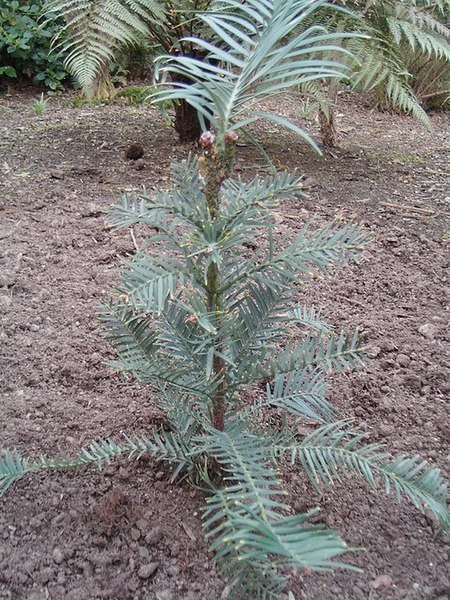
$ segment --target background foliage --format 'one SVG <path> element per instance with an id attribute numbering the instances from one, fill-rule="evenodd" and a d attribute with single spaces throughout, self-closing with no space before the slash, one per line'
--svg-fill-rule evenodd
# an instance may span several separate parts
<path id="1" fill-rule="evenodd" d="M 28 79 L 37 84 L 42 83 L 51 90 L 61 89 L 63 83 L 69 76 L 63 65 L 65 55 L 51 51 L 52 40 L 61 30 L 63 23 L 55 14 L 49 13 L 45 22 L 41 19 L 41 13 L 43 6 L 43 0 L 12 1 L 8 0 L 0 0 L 0 77 Z"/>

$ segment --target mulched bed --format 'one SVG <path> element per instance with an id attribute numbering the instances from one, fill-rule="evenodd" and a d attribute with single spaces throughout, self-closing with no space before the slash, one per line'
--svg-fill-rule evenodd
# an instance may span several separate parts
<path id="1" fill-rule="evenodd" d="M 112 354 L 98 327 L 97 310 L 113 285 L 120 259 L 134 251 L 129 232 L 112 233 L 106 224 L 104 209 L 115 203 L 121 190 L 169 186 L 170 163 L 185 156 L 188 150 L 178 145 L 174 134 L 154 109 L 146 107 L 110 106 L 74 108 L 64 99 L 52 99 L 43 117 L 32 114 L 29 94 L 0 97 L 0 390 L 1 396 L 0 449 L 16 447 L 26 455 L 74 453 L 94 439 L 148 428 L 160 418 L 150 391 L 113 373 L 104 363 Z M 449 181 L 449 114 L 434 114 L 431 134 L 407 117 L 369 111 L 357 96 L 340 97 L 341 148 L 320 158 L 294 136 L 260 124 L 254 132 L 280 168 L 296 169 L 304 175 L 309 198 L 285 203 L 280 212 L 280 233 L 288 239 L 310 218 L 319 224 L 338 218 L 359 222 L 373 238 L 360 264 L 339 269 L 333 278 L 316 280 L 305 291 L 305 298 L 320 308 L 337 330 L 360 328 L 371 346 L 369 363 L 363 371 L 330 377 L 330 399 L 374 441 L 380 442 L 396 453 L 419 454 L 445 470 L 449 459 L 448 393 L 449 389 L 448 287 L 450 190 Z M 20 480 L 0 502 L 0 600 L 194 600 L 226 598 L 226 589 L 216 572 L 201 533 L 202 495 L 184 484 L 172 484 L 162 468 L 144 459 L 138 462 L 118 461 L 102 471 L 48 473 Z M 365 549 L 351 558 L 364 572 L 339 571 L 324 576 L 302 572 L 292 577 L 291 588 L 296 600 L 445 600 L 450 592 L 446 568 L 448 544 L 436 534 L 432 520 L 406 503 L 399 505 L 352 479 L 319 496 L 309 486 L 301 472 L 287 467 L 284 476 L 296 511 L 321 504 L 320 520 L 339 530 L 351 546 Z M 242 147 L 238 167 L 243 177 L 268 170 L 253 147 Z M 137 161 L 126 160 L 124 152 L 129 142 L 143 144 L 145 156 Z M 281 106 L 284 115 L 297 119 L 296 99 Z M 315 122 L 309 130 L 317 135 Z"/>

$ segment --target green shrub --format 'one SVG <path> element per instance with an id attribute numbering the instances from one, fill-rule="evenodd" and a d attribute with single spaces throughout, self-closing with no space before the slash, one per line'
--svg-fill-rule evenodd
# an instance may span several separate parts
<path id="1" fill-rule="evenodd" d="M 61 30 L 62 22 L 50 13 L 44 23 L 40 18 L 43 5 L 42 0 L 30 0 L 26 2 L 15 0 L 0 0 L 0 66 L 0 77 L 19 78 L 31 79 L 35 84 L 43 84 L 49 89 L 54 91 L 62 88 L 62 83 L 69 76 L 63 66 L 63 59 L 61 55 L 51 52 L 51 41 Z"/>

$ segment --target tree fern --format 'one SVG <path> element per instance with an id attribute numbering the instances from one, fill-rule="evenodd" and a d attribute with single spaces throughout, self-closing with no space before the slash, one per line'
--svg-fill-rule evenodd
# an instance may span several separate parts
<path id="1" fill-rule="evenodd" d="M 165 13 L 163 4 L 158 0 L 48 0 L 45 6 L 45 11 L 61 15 L 65 18 L 68 40 L 63 40 L 62 45 L 68 54 L 65 60 L 65 65 L 68 71 L 74 75 L 81 85 L 88 93 L 92 88 L 96 78 L 112 61 L 119 46 L 133 42 L 139 34 L 148 35 L 148 23 L 153 22 L 164 22 Z"/>
<path id="2" fill-rule="evenodd" d="M 343 80 L 357 90 L 373 96 L 375 103 L 382 107 L 390 107 L 410 114 L 425 126 L 430 127 L 430 120 L 420 103 L 421 95 L 416 94 L 417 69 L 413 66 L 423 58 L 440 62 L 442 70 L 449 61 L 449 47 L 450 32 L 448 28 L 449 5 L 447 1 L 436 3 L 426 0 L 422 1 L 374 0 L 364 3 L 343 1 L 336 4 L 349 9 L 346 13 L 338 13 L 324 9 L 320 12 L 319 19 L 321 24 L 336 32 L 351 28 L 361 35 L 342 40 L 341 44 L 351 53 L 342 55 L 342 60 L 348 68 Z M 333 108 L 336 101 L 338 88 L 336 84 L 329 85 L 328 93 L 314 81 L 302 84 L 300 88 L 308 98 L 313 98 L 321 117 L 321 130 L 324 144 L 336 145 L 336 130 Z M 431 78 L 432 95 L 438 87 L 439 78 Z M 412 52 L 414 56 L 412 62 L 408 58 Z M 449 86 L 444 84 L 443 90 L 448 90 Z"/>

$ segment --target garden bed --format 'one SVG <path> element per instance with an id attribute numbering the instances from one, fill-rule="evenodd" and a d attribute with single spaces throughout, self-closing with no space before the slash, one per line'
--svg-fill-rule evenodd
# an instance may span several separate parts
<path id="1" fill-rule="evenodd" d="M 188 148 L 179 146 L 173 132 L 152 107 L 105 106 L 74 108 L 64 99 L 52 99 L 43 117 L 34 116 L 27 93 L 0 98 L 0 380 L 1 406 L 0 449 L 16 447 L 25 455 L 74 453 L 95 439 L 142 431 L 161 422 L 151 391 L 114 373 L 104 362 L 112 356 L 97 324 L 97 307 L 107 298 L 121 260 L 135 251 L 129 232 L 110 232 L 103 210 L 117 202 L 121 190 L 169 186 L 171 161 L 185 157 Z M 369 231 L 372 240 L 360 264 L 340 269 L 332 279 L 314 280 L 304 294 L 338 330 L 360 328 L 371 347 L 366 369 L 330 378 L 330 399 L 374 441 L 384 444 L 396 454 L 420 454 L 443 469 L 448 465 L 450 429 L 446 412 L 449 391 L 448 258 L 450 201 L 449 170 L 449 114 L 432 115 L 434 130 L 430 133 L 407 117 L 368 111 L 356 96 L 340 98 L 341 147 L 320 158 L 293 135 L 260 125 L 255 133 L 277 165 L 304 174 L 308 198 L 284 203 L 278 217 L 281 233 L 289 238 L 309 219 L 321 224 L 337 218 L 356 221 Z M 226 588 L 215 571 L 201 531 L 202 494 L 186 485 L 173 484 L 163 468 L 143 458 L 140 462 L 120 460 L 101 471 L 49 473 L 20 480 L 0 502 L 0 600 L 195 600 L 227 598 Z M 340 571 L 325 575 L 299 573 L 290 579 L 296 600 L 414 600 L 447 598 L 450 588 L 446 573 L 447 543 L 437 536 L 433 521 L 407 504 L 398 505 L 352 479 L 319 496 L 296 469 L 286 468 L 284 476 L 293 507 L 299 511 L 321 504 L 320 519 L 343 535 L 350 545 L 365 550 L 350 557 L 363 573 Z M 263 159 L 251 145 L 241 146 L 238 167 L 243 177 L 268 172 Z M 125 159 L 125 149 L 132 141 L 142 143 L 146 154 L 138 162 Z M 296 102 L 285 102 L 283 113 L 296 119 Z"/>

